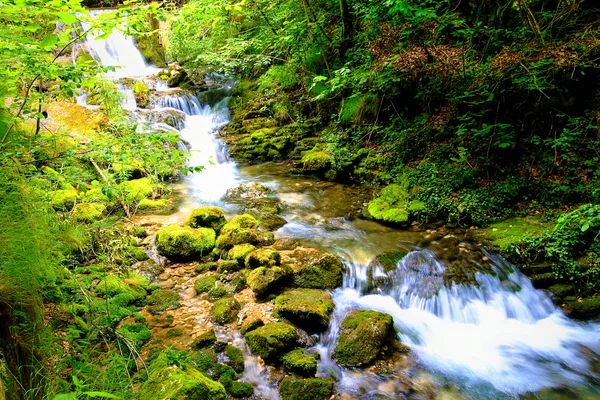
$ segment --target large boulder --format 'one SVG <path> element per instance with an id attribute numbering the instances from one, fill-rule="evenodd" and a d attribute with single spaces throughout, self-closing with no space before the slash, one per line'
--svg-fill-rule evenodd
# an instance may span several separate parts
<path id="1" fill-rule="evenodd" d="M 268 230 L 275 230 L 284 225 L 287 221 L 278 215 L 282 209 L 281 199 L 277 198 L 274 191 L 266 186 L 256 182 L 247 182 L 235 188 L 229 189 L 224 197 L 229 201 L 240 205 L 245 212 L 256 217 L 261 228 Z"/>
<path id="2" fill-rule="evenodd" d="M 341 286 L 343 279 L 343 265 L 340 259 L 334 255 L 318 249 L 298 247 L 292 251 L 281 251 L 282 258 L 281 263 L 290 265 L 293 271 L 293 286 L 300 288 L 307 288 L 331 290 Z"/>
<path id="3" fill-rule="evenodd" d="M 351 312 L 343 321 L 337 345 L 333 353 L 333 357 L 341 366 L 364 366 L 372 364 L 377 358 L 386 345 L 394 340 L 395 335 L 393 325 L 393 319 L 390 315 L 379 312 L 368 310 L 356 310 Z"/>
<path id="4" fill-rule="evenodd" d="M 330 315 L 334 308 L 334 304 L 330 294 L 325 291 L 314 289 L 295 289 L 289 290 L 278 296 L 275 300 L 276 310 L 278 314 L 301 328 L 310 332 L 320 332 L 326 330 L 329 323 Z"/>
<path id="5" fill-rule="evenodd" d="M 278 358 L 295 347 L 298 337 L 296 329 L 293 325 L 282 322 L 276 322 L 268 324 L 246 333 L 245 337 L 252 353 L 261 357 L 266 360 L 274 360 Z"/>
<path id="6" fill-rule="evenodd" d="M 237 245 L 243 244 L 264 245 L 269 245 L 274 243 L 274 235 L 270 232 L 261 232 L 256 229 L 248 228 L 241 228 L 225 229 L 227 223 L 222 230 L 216 241 L 216 248 L 227 250 Z"/>
<path id="7" fill-rule="evenodd" d="M 281 359 L 285 368 L 289 371 L 308 377 L 313 376 L 316 374 L 318 367 L 318 353 L 307 355 L 303 348 L 299 348 L 285 354 Z"/>
<path id="8" fill-rule="evenodd" d="M 225 324 L 233 322 L 237 316 L 240 308 L 240 304 L 233 298 L 225 298 L 219 300 L 215 302 L 213 312 L 215 322 L 219 324 Z"/>
<path id="9" fill-rule="evenodd" d="M 264 267 L 260 267 L 250 272 L 247 281 L 248 286 L 253 290 L 257 297 L 261 298 L 281 291 L 290 282 L 293 272 L 289 266 L 282 265 L 284 266 L 277 266 L 269 268 Z"/>
<path id="10" fill-rule="evenodd" d="M 247 256 L 257 248 L 251 244 L 241 244 L 232 247 L 227 254 L 227 257 L 231 260 L 236 261 L 241 268 L 245 265 L 245 261 Z"/>
<path id="11" fill-rule="evenodd" d="M 246 182 L 234 188 L 228 189 L 226 193 L 224 198 L 228 200 L 233 200 L 254 199 L 274 196 L 276 192 L 268 187 L 257 182 Z"/>
<path id="12" fill-rule="evenodd" d="M 158 254 L 174 260 L 187 260 L 199 257 L 210 252 L 215 246 L 215 238 L 216 234 L 214 230 L 209 228 L 200 228 L 196 229 L 189 227 L 184 227 L 172 225 L 160 229 L 157 233 L 155 238 Z"/>
<path id="13" fill-rule="evenodd" d="M 282 400 L 329 400 L 333 392 L 335 382 L 331 379 L 313 378 L 304 379 L 291 376 L 283 379 L 280 384 L 279 390 Z"/>
<path id="14" fill-rule="evenodd" d="M 221 230 L 226 223 L 225 215 L 222 209 L 215 207 L 203 207 L 194 210 L 189 217 L 185 225 L 195 228 L 211 228 L 218 232 Z"/>
<path id="15" fill-rule="evenodd" d="M 245 263 L 246 266 L 251 269 L 255 269 L 259 267 L 268 267 L 279 266 L 281 258 L 280 253 L 276 250 L 264 248 L 262 249 L 258 249 L 253 251 L 246 256 Z"/>

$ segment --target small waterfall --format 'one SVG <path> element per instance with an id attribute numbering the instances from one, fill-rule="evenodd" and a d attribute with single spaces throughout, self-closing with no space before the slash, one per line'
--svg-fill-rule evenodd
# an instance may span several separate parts
<path id="1" fill-rule="evenodd" d="M 153 74 L 157 72 L 157 68 L 147 64 L 139 49 L 136 46 L 133 37 L 128 36 L 117 30 L 114 30 L 106 39 L 99 39 L 100 34 L 96 32 L 91 32 L 86 36 L 85 43 L 90 52 L 96 61 L 107 67 L 117 67 L 116 71 L 108 73 L 108 76 L 113 78 L 143 76 Z M 93 10 L 89 13 L 95 17 L 107 11 L 101 10 Z M 82 28 L 87 31 L 90 27 L 88 23 L 83 23 Z"/>
<path id="2" fill-rule="evenodd" d="M 386 276 L 387 282 L 378 294 L 362 295 L 361 291 L 367 286 L 366 266 L 348 264 L 344 287 L 333 292 L 336 309 L 327 333 L 323 335 L 318 349 L 322 357 L 322 369 L 328 369 L 341 377 L 342 385 L 351 373 L 336 366 L 329 358 L 336 342 L 340 324 L 347 312 L 353 309 L 371 309 L 392 315 L 401 341 L 412 349 L 427 368 L 462 383 L 465 391 L 476 393 L 476 398 L 497 398 L 502 393 L 514 396 L 551 387 L 586 385 L 588 379 L 597 379 L 585 353 L 600 351 L 600 325 L 579 323 L 566 318 L 545 293 L 535 289 L 529 280 L 500 257 L 488 254 L 494 274 L 477 273 L 475 284 L 449 284 L 444 281 L 445 266 L 429 251 L 413 251 L 397 263 L 397 269 L 386 274 L 381 270 L 376 273 L 380 276 Z"/>
<path id="3" fill-rule="evenodd" d="M 118 85 L 119 90 L 123 97 L 121 101 L 122 108 L 126 110 L 131 111 L 135 110 L 137 107 L 136 99 L 133 90 L 123 85 Z"/>
<path id="4" fill-rule="evenodd" d="M 158 98 L 155 105 L 158 108 L 173 108 L 181 111 L 188 115 L 197 115 L 210 113 L 210 108 L 208 109 L 202 106 L 196 96 L 184 91 L 177 91 L 176 93 L 170 94 L 166 94 Z"/>

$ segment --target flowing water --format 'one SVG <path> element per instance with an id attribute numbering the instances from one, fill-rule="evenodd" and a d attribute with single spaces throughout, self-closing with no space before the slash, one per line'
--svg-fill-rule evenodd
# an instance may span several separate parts
<path id="1" fill-rule="evenodd" d="M 226 94 L 218 101 L 208 102 L 183 91 L 167 89 L 163 82 L 154 85 L 161 94 L 154 109 L 174 108 L 186 114 L 181 134 L 191 150 L 191 165 L 204 165 L 204 171 L 183 178 L 173 189 L 181 198 L 177 211 L 166 218 L 165 223 L 182 222 L 192 208 L 208 204 L 220 206 L 229 213 L 235 213 L 238 207 L 221 199 L 227 190 L 249 180 L 260 182 L 276 190 L 285 207 L 283 217 L 289 222 L 275 233 L 280 237 L 293 237 L 303 242 L 339 254 L 346 262 L 344 286 L 332 292 L 336 308 L 328 330 L 318 338 L 312 350 L 321 353 L 319 376 L 336 376 L 338 393 L 364 399 L 395 398 L 464 398 L 479 399 L 516 398 L 549 388 L 572 389 L 564 398 L 597 398 L 598 371 L 594 363 L 600 348 L 599 324 L 578 322 L 568 319 L 543 291 L 536 290 L 525 276 L 497 255 L 483 253 L 474 263 L 476 271 L 468 282 L 450 284 L 444 277 L 450 265 L 436 257 L 436 248 L 422 249 L 417 246 L 425 234 L 392 229 L 355 217 L 370 193 L 364 189 L 290 175 L 282 164 L 239 165 L 230 158 L 218 135 L 219 129 L 229 122 L 227 91 L 217 85 L 214 89 Z M 370 309 L 392 314 L 399 339 L 412 350 L 413 363 L 394 367 L 391 375 L 340 368 L 331 358 L 342 319 L 352 309 Z M 144 62 L 130 37 L 115 33 L 105 40 L 88 40 L 88 46 L 98 60 L 106 65 L 121 65 L 119 76 L 143 76 L 156 70 Z M 257 393 L 261 398 L 276 399 L 280 397 L 269 383 L 268 373 L 249 352 L 242 337 L 229 338 L 246 353 L 247 371 L 243 378 L 257 385 Z M 381 252 L 399 249 L 410 251 L 392 271 L 369 270 L 369 261 Z M 382 284 L 375 287 L 368 279 L 374 275 Z M 128 101 L 125 106 L 135 110 L 135 105 Z M 219 81 L 221 77 L 215 76 L 210 81 Z"/>

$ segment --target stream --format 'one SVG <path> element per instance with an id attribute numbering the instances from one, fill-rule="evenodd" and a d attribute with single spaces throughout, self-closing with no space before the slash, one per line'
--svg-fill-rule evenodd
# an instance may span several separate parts
<path id="1" fill-rule="evenodd" d="M 162 82 L 160 86 L 161 96 L 154 105 L 155 109 L 174 108 L 187 114 L 180 134 L 191 150 L 190 165 L 205 165 L 204 171 L 184 177 L 172 186 L 174 196 L 179 199 L 176 210 L 168 215 L 147 216 L 165 224 L 182 223 L 193 209 L 205 205 L 219 205 L 229 216 L 238 213 L 238 206 L 221 199 L 227 190 L 249 181 L 259 182 L 275 190 L 285 206 L 282 217 L 288 222 L 275 233 L 277 238 L 294 238 L 305 244 L 337 254 L 344 260 L 346 270 L 343 286 L 331 292 L 336 307 L 327 331 L 319 336 L 311 350 L 320 353 L 318 377 L 334 376 L 337 380 L 336 391 L 340 398 L 381 399 L 413 398 L 466 399 L 537 398 L 600 398 L 598 355 L 600 351 L 600 324 L 574 321 L 566 317 L 544 291 L 536 290 L 526 277 L 500 257 L 462 243 L 464 252 L 475 255 L 465 261 L 474 267 L 471 281 L 448 285 L 442 276 L 451 267 L 440 255 L 445 250 L 442 244 L 421 245 L 429 233 L 394 229 L 356 217 L 369 195 L 368 190 L 289 174 L 286 165 L 278 163 L 241 165 L 232 160 L 219 137 L 219 129 L 229 122 L 228 96 L 211 103 L 205 93 L 187 97 L 176 89 L 170 90 Z M 341 368 L 331 359 L 342 319 L 352 309 L 371 309 L 392 315 L 400 341 L 411 349 L 410 360 L 394 366 L 392 374 L 379 374 L 372 371 Z M 110 74 L 109 78 L 140 77 L 156 73 L 157 69 L 144 61 L 131 38 L 116 32 L 105 40 L 87 39 L 86 44 L 96 60 L 104 64 L 124 67 Z M 247 371 L 242 379 L 256 384 L 256 398 L 278 399 L 279 395 L 267 370 L 250 354 L 242 337 L 237 335 L 227 338 L 245 351 Z M 391 271 L 369 270 L 368 263 L 380 253 L 400 249 L 410 252 Z M 212 89 L 230 88 L 232 83 L 224 77 L 213 75 L 207 79 L 215 83 Z M 123 86 L 124 108 L 137 110 L 130 88 Z M 385 282 L 372 291 L 367 290 L 370 275 Z"/>

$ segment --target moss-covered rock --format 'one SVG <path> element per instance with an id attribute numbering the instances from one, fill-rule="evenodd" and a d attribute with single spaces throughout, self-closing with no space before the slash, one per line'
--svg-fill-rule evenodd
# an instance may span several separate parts
<path id="1" fill-rule="evenodd" d="M 253 251 L 246 256 L 245 263 L 246 266 L 251 269 L 255 269 L 259 267 L 270 267 L 279 265 L 281 258 L 280 254 L 277 250 L 262 248 L 264 249 L 258 249 Z"/>
<path id="2" fill-rule="evenodd" d="M 333 353 L 333 358 L 335 358 L 340 365 L 347 366 L 363 366 L 368 365 L 374 362 L 387 343 L 391 342 L 394 338 L 393 319 L 390 315 L 374 311 L 366 310 L 354 310 L 344 320 L 342 324 L 342 328 L 338 339 L 338 343 Z"/>
<path id="3" fill-rule="evenodd" d="M 232 217 L 223 227 L 223 231 L 227 231 L 232 230 L 239 228 L 255 228 L 258 226 L 258 222 L 254 216 L 247 214 L 242 214 Z"/>
<path id="4" fill-rule="evenodd" d="M 135 246 L 128 246 L 125 251 L 125 253 L 128 257 L 132 258 L 137 261 L 144 261 L 149 259 L 149 257 L 144 248 L 139 247 Z"/>
<path id="5" fill-rule="evenodd" d="M 295 289 L 286 291 L 275 299 L 276 310 L 278 314 L 301 328 L 310 332 L 320 332 L 326 330 L 329 323 L 330 315 L 334 308 L 334 304 L 329 293 L 325 291 L 314 289 Z"/>
<path id="6" fill-rule="evenodd" d="M 240 329 L 240 334 L 245 335 L 249 332 L 258 328 L 264 326 L 264 322 L 259 318 L 249 318 L 244 321 Z"/>
<path id="7" fill-rule="evenodd" d="M 215 286 L 208 291 L 208 295 L 207 297 L 209 301 L 213 301 L 226 297 L 230 296 L 231 294 L 230 290 L 223 286 Z"/>
<path id="8" fill-rule="evenodd" d="M 53 208 L 59 211 L 68 211 L 72 209 L 79 198 L 78 194 L 75 190 L 70 189 L 66 190 L 58 190 L 53 193 L 51 199 L 51 204 Z"/>
<path id="9" fill-rule="evenodd" d="M 231 281 L 231 285 L 234 292 L 236 293 L 241 291 L 248 287 L 247 285 L 247 281 L 250 271 L 246 270 L 241 270 L 243 271 L 238 272 Z"/>
<path id="10" fill-rule="evenodd" d="M 216 282 L 221 279 L 221 275 L 216 275 L 213 274 L 199 277 L 198 277 L 194 283 L 194 288 L 197 293 L 202 293 L 207 292 L 215 286 Z"/>
<path id="11" fill-rule="evenodd" d="M 141 108 L 147 108 L 149 103 L 150 95 L 150 89 L 148 85 L 145 81 L 136 81 L 132 86 L 132 91 L 133 91 L 137 106 Z"/>
<path id="12" fill-rule="evenodd" d="M 232 382 L 229 391 L 232 397 L 237 398 L 244 398 L 251 397 L 254 393 L 254 387 L 252 384 L 244 382 Z"/>
<path id="13" fill-rule="evenodd" d="M 175 291 L 167 289 L 158 289 L 153 291 L 146 301 L 149 307 L 149 310 L 153 313 L 157 313 L 172 309 L 178 308 L 180 304 L 179 302 L 180 298 L 179 294 Z"/>
<path id="14" fill-rule="evenodd" d="M 157 233 L 155 239 L 158 253 L 171 259 L 178 260 L 188 260 L 209 253 L 215 246 L 215 230 L 208 228 L 200 228 L 196 229 L 188 227 L 183 227 L 175 225 L 171 225 L 160 229 Z"/>
<path id="15" fill-rule="evenodd" d="M 228 253 L 228 258 L 237 262 L 241 266 L 245 266 L 246 256 L 250 253 L 256 249 L 254 245 L 246 243 L 247 244 L 243 244 L 237 245 L 230 249 Z"/>
<path id="16" fill-rule="evenodd" d="M 110 199 L 104 194 L 100 188 L 93 188 L 81 194 L 81 201 L 88 203 L 111 203 Z"/>
<path id="17" fill-rule="evenodd" d="M 154 200 L 145 198 L 139 201 L 137 209 L 140 211 L 148 211 L 167 210 L 172 208 L 172 204 L 166 199 L 160 199 Z"/>
<path id="18" fill-rule="evenodd" d="M 214 321 L 219 324 L 225 324 L 233 322 L 237 316 L 240 308 L 240 304 L 236 300 L 232 298 L 225 298 L 219 300 L 215 302 L 213 311 Z"/>
<path id="19" fill-rule="evenodd" d="M 119 186 L 120 190 L 122 191 L 125 199 L 128 202 L 140 201 L 145 198 L 150 197 L 153 193 L 154 189 L 152 183 L 150 179 L 146 177 L 147 178 L 143 178 L 122 182 Z"/>
<path id="20" fill-rule="evenodd" d="M 391 184 L 384 188 L 378 197 L 370 202 L 367 209 L 370 215 L 375 219 L 383 222 L 395 224 L 402 224 L 407 223 L 409 219 L 408 200 L 408 194 L 406 190 L 402 185 L 396 184 Z"/>
<path id="21" fill-rule="evenodd" d="M 290 267 L 284 265 L 268 268 L 260 267 L 252 271 L 248 277 L 247 282 L 248 285 L 259 298 L 281 291 L 291 280 L 293 272 Z"/>
<path id="22" fill-rule="evenodd" d="M 104 204 L 96 203 L 80 203 L 76 204 L 73 210 L 73 217 L 76 222 L 80 222 L 89 223 L 93 222 L 101 218 L 106 210 L 106 206 Z"/>
<path id="23" fill-rule="evenodd" d="M 145 238 L 147 235 L 146 229 L 142 226 L 138 225 L 131 225 L 128 230 L 128 233 L 132 236 L 138 238 Z"/>
<path id="24" fill-rule="evenodd" d="M 293 348 L 297 342 L 298 336 L 296 329 L 293 325 L 282 322 L 270 323 L 261 327 L 246 333 L 246 340 L 253 354 L 257 355 L 266 360 L 273 360 L 278 358 Z"/>
<path id="25" fill-rule="evenodd" d="M 302 376 L 310 377 L 316 374 L 318 366 L 318 353 L 310 355 L 306 355 L 303 348 L 299 348 L 285 354 L 281 359 L 285 368 L 289 371 L 296 373 Z"/>
<path id="26" fill-rule="evenodd" d="M 567 302 L 565 306 L 565 311 L 567 311 L 568 315 L 574 318 L 589 319 L 598 317 L 600 314 L 600 297 L 591 297 Z"/>
<path id="27" fill-rule="evenodd" d="M 253 199 L 271 196 L 275 194 L 273 190 L 268 187 L 257 182 L 246 182 L 234 188 L 227 190 L 225 198 L 229 200 Z"/>
<path id="28" fill-rule="evenodd" d="M 106 297 L 113 297 L 122 294 L 126 294 L 132 297 L 129 299 L 134 302 L 145 299 L 150 283 L 149 279 L 141 275 L 132 273 L 122 276 L 110 275 L 100 281 L 95 288 L 95 294 Z"/>
<path id="29" fill-rule="evenodd" d="M 226 222 L 225 215 L 222 209 L 215 207 L 203 207 L 194 210 L 189 217 L 185 225 L 195 228 L 211 228 L 217 232 L 219 232 Z"/>
<path id="30" fill-rule="evenodd" d="M 331 290 L 341 286 L 343 279 L 343 265 L 340 259 L 334 255 L 317 249 L 300 247 L 286 254 L 282 259 L 282 264 L 289 264 L 293 270 L 293 286 L 300 288 L 328 289 Z"/>
<path id="31" fill-rule="evenodd" d="M 321 149 L 315 148 L 315 149 L 305 152 L 301 160 L 302 165 L 305 172 L 314 173 L 323 173 L 327 171 L 331 168 L 332 164 L 332 159 L 331 155 L 327 152 Z"/>
<path id="32" fill-rule="evenodd" d="M 244 364 L 244 358 L 242 350 L 234 346 L 228 345 L 225 349 L 225 354 L 229 360 L 227 364 L 231 366 L 236 373 L 242 373 L 245 367 Z"/>
<path id="33" fill-rule="evenodd" d="M 221 400 L 225 399 L 227 395 L 225 389 L 221 383 L 212 380 L 193 367 L 189 366 L 184 369 L 174 365 L 169 365 L 163 352 L 159 357 L 150 367 L 150 375 L 147 381 L 143 383 L 139 391 L 140 400 L 170 399 L 187 400 L 201 399 L 212 400 Z"/>
<path id="34" fill-rule="evenodd" d="M 186 116 L 185 113 L 179 110 L 171 108 L 162 108 L 164 109 L 159 109 L 144 111 L 140 113 L 148 123 L 162 123 L 178 129 L 184 128 L 183 127 Z"/>
<path id="35" fill-rule="evenodd" d="M 238 261 L 234 260 L 228 260 L 222 259 L 217 261 L 217 270 L 219 273 L 223 273 L 239 271 L 243 266 L 243 262 L 241 265 Z"/>
<path id="36" fill-rule="evenodd" d="M 206 348 L 204 347 L 212 346 L 216 341 L 217 340 L 216 335 L 214 329 L 210 329 L 206 331 L 197 336 L 192 345 L 192 347 L 199 349 Z M 215 360 L 216 362 L 216 357 Z"/>
<path id="37" fill-rule="evenodd" d="M 388 274 L 391 272 L 396 270 L 398 262 L 404 258 L 407 254 L 407 252 L 402 250 L 393 251 L 385 252 L 376 256 L 367 266 L 367 279 L 369 288 L 377 287 L 387 282 L 387 278 L 380 273 Z"/>
<path id="38" fill-rule="evenodd" d="M 328 400 L 332 396 L 334 385 L 333 379 L 312 378 L 305 379 L 294 377 L 285 377 L 280 384 L 279 390 L 282 400 Z"/>
<path id="39" fill-rule="evenodd" d="M 249 243 L 255 245 L 271 245 L 274 241 L 274 235 L 269 232 L 260 232 L 255 229 L 237 228 L 225 230 L 226 225 L 222 230 L 216 241 L 216 247 L 220 249 L 229 249 L 237 245 Z"/>

